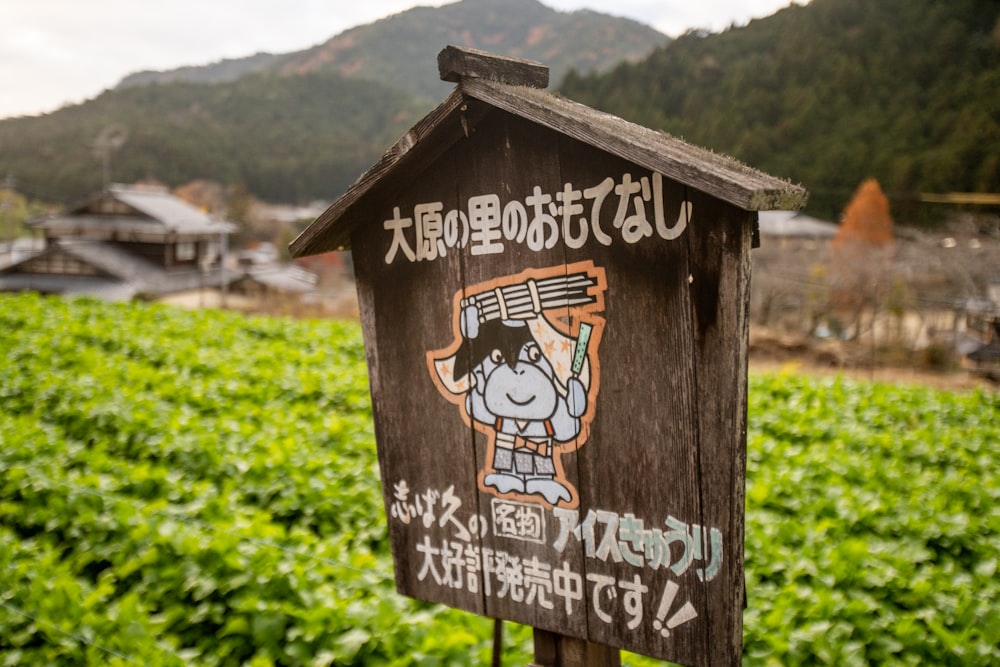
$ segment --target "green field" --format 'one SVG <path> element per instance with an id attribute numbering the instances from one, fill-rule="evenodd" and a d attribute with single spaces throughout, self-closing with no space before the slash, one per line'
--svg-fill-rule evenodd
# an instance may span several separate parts
<path id="1" fill-rule="evenodd" d="M 379 486 L 361 334 L 356 323 L 255 318 L 212 311 L 186 312 L 157 306 L 0 295 L 0 665 L 408 665 L 489 664 L 491 621 L 395 595 Z M 983 391 L 958 394 L 925 389 L 783 375 L 751 376 L 746 552 L 748 593 L 744 665 L 1000 665 L 1000 396 Z M 529 629 L 506 624 L 505 665 L 529 663 Z M 626 665 L 661 664 L 627 654 Z"/>

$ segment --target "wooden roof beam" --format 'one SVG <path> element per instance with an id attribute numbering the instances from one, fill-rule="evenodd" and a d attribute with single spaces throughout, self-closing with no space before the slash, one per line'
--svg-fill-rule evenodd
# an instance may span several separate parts
<path id="1" fill-rule="evenodd" d="M 445 81 L 459 83 L 465 79 L 485 79 L 507 84 L 545 89 L 549 83 L 549 67 L 535 61 L 502 56 L 479 50 L 448 45 L 438 54 L 438 63 L 440 78 Z"/>

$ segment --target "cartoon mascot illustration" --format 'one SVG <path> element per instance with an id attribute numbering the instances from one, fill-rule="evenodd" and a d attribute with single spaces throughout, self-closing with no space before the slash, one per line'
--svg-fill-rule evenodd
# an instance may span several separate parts
<path id="1" fill-rule="evenodd" d="M 454 295 L 453 344 L 445 349 L 428 351 L 427 358 L 432 378 L 443 396 L 460 407 L 464 421 L 487 435 L 487 467 L 479 473 L 479 489 L 495 495 L 567 507 L 577 507 L 579 499 L 563 468 L 561 454 L 577 450 L 587 439 L 599 388 L 599 363 L 597 352 L 605 321 L 594 313 L 604 312 L 605 272 L 590 261 L 521 273 L 474 286 Z"/>

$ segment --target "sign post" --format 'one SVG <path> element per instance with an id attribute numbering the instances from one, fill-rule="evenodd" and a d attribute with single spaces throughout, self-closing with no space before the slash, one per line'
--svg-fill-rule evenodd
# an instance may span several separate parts
<path id="1" fill-rule="evenodd" d="M 294 256 L 351 246 L 369 367 L 379 461 L 398 591 L 403 594 L 534 627 L 537 665 L 617 665 L 619 648 L 692 666 L 740 664 L 742 636 L 747 333 L 751 247 L 758 209 L 802 207 L 804 190 L 705 150 L 547 93 L 541 65 L 448 46 L 438 59 L 443 79 L 459 83 L 451 96 L 419 123 L 291 245 Z"/>

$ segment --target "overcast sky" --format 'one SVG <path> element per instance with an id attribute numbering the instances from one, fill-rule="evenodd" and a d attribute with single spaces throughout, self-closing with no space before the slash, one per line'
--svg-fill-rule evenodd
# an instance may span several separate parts
<path id="1" fill-rule="evenodd" d="M 115 85 L 127 74 L 146 69 L 161 70 L 187 65 L 202 65 L 222 59 L 247 56 L 257 52 L 285 53 L 311 47 L 345 30 L 420 5 L 448 4 L 437 0 L 115 0 L 0 0 L 0 117 L 46 113 L 68 103 L 80 103 Z M 720 31 L 732 24 L 743 24 L 752 18 L 767 16 L 790 4 L 791 0 L 541 0 L 546 5 L 564 11 L 586 8 L 639 20 L 673 37 L 693 27 Z"/>

